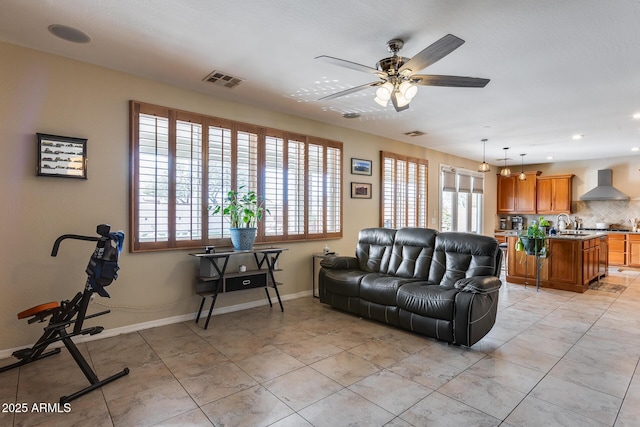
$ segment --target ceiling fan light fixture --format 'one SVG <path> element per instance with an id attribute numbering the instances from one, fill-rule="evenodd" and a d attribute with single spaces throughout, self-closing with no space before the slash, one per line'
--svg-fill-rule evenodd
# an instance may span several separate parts
<path id="1" fill-rule="evenodd" d="M 385 106 L 387 101 L 391 98 L 391 96 L 394 88 L 392 84 L 391 83 L 387 81 L 379 87 L 376 91 L 376 97 L 380 99 L 381 101 L 385 101 Z"/>
<path id="2" fill-rule="evenodd" d="M 396 105 L 400 108 L 407 106 L 410 102 L 410 99 L 408 99 L 398 90 L 397 90 L 392 93 L 392 98 L 395 102 L 394 101 L 394 105 Z"/>
<path id="3" fill-rule="evenodd" d="M 403 96 L 408 100 L 410 100 L 414 98 L 417 93 L 418 89 L 417 86 L 408 81 L 405 81 L 400 84 L 398 89 Z"/>
<path id="4" fill-rule="evenodd" d="M 375 102 L 384 108 L 385 107 L 388 105 L 388 100 L 384 100 L 376 96 L 374 99 Z"/>

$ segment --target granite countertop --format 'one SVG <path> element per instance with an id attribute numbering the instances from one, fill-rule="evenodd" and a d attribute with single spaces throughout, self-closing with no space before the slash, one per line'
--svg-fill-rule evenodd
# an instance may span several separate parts
<path id="1" fill-rule="evenodd" d="M 581 231 L 580 234 L 576 234 L 568 233 L 564 234 L 552 235 L 547 236 L 547 238 L 552 239 L 558 239 L 581 240 L 586 240 L 608 234 L 613 233 L 626 233 L 624 232 L 615 232 L 604 230 L 597 231 L 593 230 L 587 231 Z M 502 230 L 493 232 L 495 236 L 516 237 L 518 236 L 518 232 L 515 230 Z"/>

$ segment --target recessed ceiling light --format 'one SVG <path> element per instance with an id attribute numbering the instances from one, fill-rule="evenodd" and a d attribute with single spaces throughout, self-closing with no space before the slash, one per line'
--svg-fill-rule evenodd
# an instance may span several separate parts
<path id="1" fill-rule="evenodd" d="M 574 134 L 572 137 L 573 140 L 579 140 L 583 138 L 585 136 L 581 134 Z"/>
<path id="2" fill-rule="evenodd" d="M 634 147 L 630 149 L 632 150 L 630 151 L 640 151 L 640 147 Z"/>
<path id="3" fill-rule="evenodd" d="M 552 160 L 555 158 L 552 156 L 547 156 L 546 159 L 548 160 Z"/>
<path id="4" fill-rule="evenodd" d="M 633 114 L 633 119 L 640 119 L 640 112 Z"/>
<path id="5" fill-rule="evenodd" d="M 64 40 L 75 43 L 89 43 L 91 40 L 90 36 L 78 29 L 63 25 L 57 24 L 53 24 L 48 27 L 49 32 L 55 36 Z"/>

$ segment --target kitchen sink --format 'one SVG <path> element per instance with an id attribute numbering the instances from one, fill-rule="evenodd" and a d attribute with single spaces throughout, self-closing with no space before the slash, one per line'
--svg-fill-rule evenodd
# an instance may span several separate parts
<path id="1" fill-rule="evenodd" d="M 560 234 L 559 235 L 579 236 L 586 236 L 592 234 L 590 233 L 578 230 L 565 230 L 558 233 Z"/>

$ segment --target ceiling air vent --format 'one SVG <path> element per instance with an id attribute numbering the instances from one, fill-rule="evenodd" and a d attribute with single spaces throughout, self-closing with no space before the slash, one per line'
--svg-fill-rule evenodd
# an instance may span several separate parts
<path id="1" fill-rule="evenodd" d="M 424 135 L 427 133 L 420 131 L 417 130 L 413 131 L 404 133 L 404 135 L 412 137 L 415 137 Z"/>
<path id="2" fill-rule="evenodd" d="M 243 79 L 229 75 L 219 71 L 214 71 L 205 77 L 204 81 L 212 83 L 218 86 L 229 88 L 234 88 L 238 86 L 243 80 Z"/>

